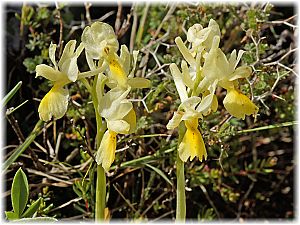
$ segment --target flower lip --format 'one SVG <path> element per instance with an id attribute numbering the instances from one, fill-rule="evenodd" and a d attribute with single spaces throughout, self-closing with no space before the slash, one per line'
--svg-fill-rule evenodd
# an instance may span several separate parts
<path id="1" fill-rule="evenodd" d="M 227 94 L 223 101 L 224 106 L 227 111 L 232 115 L 236 117 L 236 118 L 245 119 L 245 115 L 256 115 L 258 111 L 258 107 L 245 95 L 234 89 L 229 89 L 231 90 L 228 90 Z"/>
<path id="2" fill-rule="evenodd" d="M 207 160 L 207 154 L 204 142 L 201 134 L 197 127 L 198 127 L 198 119 L 192 119 L 184 122 L 187 129 L 181 142 L 178 149 L 179 153 L 179 156 L 182 161 L 186 162 L 189 157 L 191 162 L 195 157 L 198 157 L 201 163 L 203 159 Z"/>

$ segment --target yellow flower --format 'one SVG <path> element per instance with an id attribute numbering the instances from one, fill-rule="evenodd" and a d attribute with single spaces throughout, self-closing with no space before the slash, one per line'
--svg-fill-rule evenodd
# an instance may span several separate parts
<path id="1" fill-rule="evenodd" d="M 172 118 L 167 125 L 167 129 L 174 129 L 179 126 L 180 122 L 184 120 L 185 126 L 187 129 L 185 134 L 178 148 L 179 154 L 180 159 L 186 162 L 189 157 L 192 161 L 196 155 L 200 161 L 207 158 L 206 149 L 200 132 L 198 129 L 198 119 L 207 114 L 211 111 L 215 111 L 217 107 L 217 101 L 216 97 L 212 91 L 216 87 L 216 82 L 213 83 L 210 89 L 210 92 L 207 92 L 203 99 L 197 96 L 188 97 L 187 88 L 188 87 L 192 90 L 193 82 L 191 77 L 187 70 L 186 64 L 182 63 L 182 67 L 183 73 L 180 72 L 177 66 L 174 63 L 170 65 L 170 70 L 174 80 L 176 88 L 181 100 L 181 103 L 178 109 L 174 114 Z"/>
<path id="2" fill-rule="evenodd" d="M 185 121 L 185 125 L 187 129 L 185 134 L 180 144 L 179 145 L 178 152 L 179 150 L 179 156 L 182 161 L 186 162 L 189 157 L 191 162 L 194 158 L 194 157 L 198 157 L 201 163 L 203 159 L 207 160 L 207 154 L 204 142 L 200 132 L 197 127 L 198 127 L 198 120 L 197 118 Z"/>
<path id="3" fill-rule="evenodd" d="M 107 126 L 107 130 L 104 135 L 96 155 L 96 160 L 97 164 L 102 166 L 106 171 L 108 171 L 115 158 L 115 155 L 117 139 L 116 138 L 117 134 L 128 134 L 134 132 L 136 128 L 136 118 L 135 113 L 133 109 L 132 103 L 125 99 L 131 89 L 129 87 L 125 92 L 121 87 L 116 87 L 105 94 L 100 100 L 98 109 L 101 116 L 106 119 Z"/>
<path id="4" fill-rule="evenodd" d="M 236 49 L 231 54 L 229 60 L 228 60 L 223 52 L 219 47 L 220 37 L 216 35 L 213 40 L 212 47 L 210 51 L 206 54 L 202 72 L 204 78 L 200 83 L 198 88 L 200 93 L 205 92 L 203 91 L 207 90 L 216 80 L 218 85 L 226 89 L 235 87 L 233 81 L 242 78 L 246 78 L 250 76 L 252 72 L 251 67 L 247 66 L 241 66 L 237 68 L 237 66 L 244 52 L 244 51 L 240 50 L 236 56 Z"/>
<path id="5" fill-rule="evenodd" d="M 116 36 L 112 27 L 109 25 L 105 23 L 101 22 L 96 22 L 91 25 L 92 26 L 87 26 L 84 30 L 81 37 L 82 42 L 85 48 L 86 54 L 88 59 L 96 59 L 98 60 L 103 57 L 104 52 L 104 48 L 109 47 L 112 52 L 117 52 L 119 47 L 119 44 Z"/>
<path id="6" fill-rule="evenodd" d="M 96 159 L 97 164 L 99 165 L 101 164 L 105 171 L 108 171 L 115 158 L 115 154 L 117 142 L 116 137 L 117 133 L 113 131 L 107 130 L 104 134 L 99 148 L 97 152 Z"/>
<path id="7" fill-rule="evenodd" d="M 104 58 L 108 65 L 109 65 L 109 69 L 108 73 L 109 81 L 107 85 L 111 88 L 118 86 L 126 90 L 128 87 L 135 88 L 150 88 L 150 81 L 147 79 L 139 77 L 133 77 L 135 71 L 138 53 L 138 51 L 133 51 L 132 56 L 129 52 L 128 49 L 125 45 L 121 45 L 121 52 L 120 57 L 113 51 L 108 47 L 104 48 Z"/>
<path id="8" fill-rule="evenodd" d="M 79 45 L 79 46 L 75 51 L 76 41 L 71 39 L 66 45 L 62 54 L 61 58 L 57 64 L 55 58 L 56 45 L 51 43 L 49 50 L 49 57 L 55 67 L 53 68 L 47 65 L 43 64 L 36 66 L 36 77 L 42 76 L 53 82 L 53 86 L 49 92 L 45 95 L 40 104 L 38 110 L 40 119 L 46 121 L 50 120 L 53 116 L 57 119 L 61 118 L 65 114 L 67 110 L 69 94 L 67 89 L 63 88 L 68 83 L 76 81 L 79 73 L 77 63 L 77 59 L 82 51 L 83 49 L 83 45 Z"/>
<path id="9" fill-rule="evenodd" d="M 191 44 L 192 42 L 192 47 L 190 50 L 191 54 L 192 53 L 200 49 L 201 51 L 201 47 L 206 48 L 204 49 L 209 50 L 211 47 L 214 36 L 221 36 L 221 33 L 218 25 L 215 20 L 211 19 L 210 20 L 208 26 L 209 27 L 204 28 L 199 24 L 194 24 L 193 26 L 188 29 L 187 35 L 187 39 Z"/>
<path id="10" fill-rule="evenodd" d="M 232 115 L 236 117 L 236 118 L 245 119 L 245 115 L 253 115 L 257 114 L 258 110 L 258 108 L 248 97 L 234 89 L 229 89 L 228 91 L 227 89 L 227 94 L 223 101 L 224 106 L 227 111 Z"/>
<path id="11" fill-rule="evenodd" d="M 201 100 L 201 98 L 194 96 L 189 98 L 182 102 L 178 109 L 174 114 L 172 118 L 167 125 L 167 129 L 174 129 L 179 125 L 181 121 L 184 121 L 185 125 L 187 129 L 182 141 L 179 146 L 178 150 L 179 152 L 179 156 L 181 160 L 186 162 L 189 157 L 191 161 L 196 155 L 200 161 L 207 158 L 207 155 L 205 146 L 200 132 L 198 129 L 198 118 L 202 118 L 202 113 L 198 112 L 195 108 Z"/>
<path id="12" fill-rule="evenodd" d="M 69 95 L 68 94 L 68 90 L 67 90 L 62 87 L 54 85 L 51 89 L 44 97 L 41 102 L 38 109 L 39 115 L 42 120 L 46 121 L 50 120 L 52 116 L 57 119 L 61 118 L 66 112 L 67 110 L 68 103 L 68 99 Z"/>
<path id="13" fill-rule="evenodd" d="M 250 76 L 252 72 L 251 67 L 247 66 L 243 66 L 237 67 L 238 64 L 244 52 L 240 50 L 237 55 L 235 49 L 231 54 L 229 60 L 227 60 L 226 56 L 219 47 L 218 48 L 220 39 L 217 35 L 213 41 L 212 48 L 206 56 L 203 68 L 203 72 L 204 78 L 200 83 L 198 88 L 198 92 L 205 93 L 206 89 L 210 91 L 211 94 L 215 92 L 216 84 L 226 89 L 227 90 L 227 94 L 223 102 L 226 109 L 230 114 L 238 118 L 244 119 L 246 115 L 256 114 L 258 112 L 258 108 L 255 104 L 251 102 L 249 98 L 240 92 L 236 91 L 236 87 L 238 84 L 238 79 L 242 78 L 246 78 Z M 211 104 L 213 103 L 211 100 Z"/>
<path id="14" fill-rule="evenodd" d="M 193 67 L 199 67 L 198 63 L 196 63 L 197 59 L 193 58 L 198 55 L 200 56 L 203 50 L 208 50 L 212 47 L 213 39 L 216 36 L 220 37 L 221 33 L 218 24 L 212 18 L 209 22 L 209 23 L 208 27 L 204 28 L 199 24 L 195 24 L 191 27 L 188 29 L 187 36 L 187 41 L 190 42 L 192 47 L 189 49 L 185 46 L 181 38 L 176 36 L 175 41 L 176 45 L 186 61 Z"/>

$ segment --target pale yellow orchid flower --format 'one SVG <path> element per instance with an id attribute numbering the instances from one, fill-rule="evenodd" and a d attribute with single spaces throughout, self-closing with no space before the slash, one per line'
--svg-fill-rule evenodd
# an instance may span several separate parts
<path id="1" fill-rule="evenodd" d="M 64 49 L 61 58 L 57 64 L 55 58 L 56 45 L 51 43 L 49 50 L 49 57 L 55 67 L 53 68 L 47 65 L 43 64 L 36 66 L 36 77 L 42 76 L 49 80 L 53 83 L 53 86 L 49 92 L 45 95 L 40 104 L 38 110 L 40 119 L 44 121 L 49 121 L 52 117 L 52 116 L 56 119 L 63 117 L 67 110 L 69 96 L 68 91 L 64 86 L 69 83 L 76 81 L 78 76 L 79 71 L 77 64 L 77 59 L 82 51 L 84 46 L 81 43 L 75 51 L 76 44 L 76 40 L 70 40 L 66 45 Z"/>
<path id="2" fill-rule="evenodd" d="M 199 24 L 195 24 L 191 27 L 188 29 L 187 36 L 187 40 L 192 44 L 192 48 L 190 50 L 191 53 L 204 49 L 208 51 L 211 48 L 213 39 L 216 36 L 221 36 L 221 32 L 220 31 L 219 26 L 215 20 L 211 19 L 210 20 L 208 26 L 209 27 L 204 28 Z"/>
<path id="3" fill-rule="evenodd" d="M 98 60 L 103 57 L 104 52 L 104 48 L 109 47 L 110 51 L 113 52 L 117 52 L 119 48 L 119 44 L 116 36 L 112 27 L 109 25 L 105 23 L 101 22 L 94 22 L 91 26 L 87 26 L 84 30 L 81 37 L 81 40 L 85 48 L 86 53 L 90 58 Z"/>
<path id="4" fill-rule="evenodd" d="M 109 69 L 108 73 L 109 81 L 108 86 L 112 88 L 119 86 L 126 90 L 128 87 L 135 88 L 149 88 L 151 83 L 148 79 L 143 78 L 139 77 L 134 77 L 135 68 L 136 68 L 137 57 L 139 52 L 134 50 L 131 56 L 126 45 L 121 45 L 121 52 L 120 57 L 108 47 L 104 49 L 105 54 L 104 55 L 105 61 L 109 64 Z"/>
<path id="5" fill-rule="evenodd" d="M 254 116 L 258 111 L 258 107 L 245 95 L 239 92 L 238 90 L 234 89 L 229 89 L 223 101 L 224 106 L 227 111 L 232 115 L 236 117 L 236 118 L 245 119 L 245 115 L 249 116 L 253 114 Z"/>
<path id="6" fill-rule="evenodd" d="M 172 75 L 178 92 L 182 103 L 183 102 L 188 98 L 188 92 L 194 91 L 194 88 L 198 89 L 194 85 L 196 77 L 196 75 L 192 75 L 185 61 L 182 61 L 181 65 L 182 71 L 181 73 L 180 71 L 176 64 L 172 63 L 170 66 L 170 70 Z M 218 82 L 213 82 L 209 89 L 204 92 L 203 92 L 202 96 L 203 98 L 201 102 L 196 109 L 198 112 L 205 116 L 212 112 L 216 112 L 218 105 L 217 97 L 214 93 L 217 83 Z"/>
<path id="7" fill-rule="evenodd" d="M 105 94 L 100 100 L 98 109 L 101 116 L 106 119 L 107 127 L 107 131 L 105 132 L 98 150 L 96 156 L 96 160 L 97 164 L 102 166 L 106 171 L 108 171 L 115 158 L 115 154 L 117 142 L 117 134 L 128 134 L 134 132 L 136 128 L 136 116 L 133 107 L 132 103 L 128 100 L 126 98 L 131 88 L 125 90 L 119 87 L 116 87 Z"/>
<path id="8" fill-rule="evenodd" d="M 175 40 L 176 45 L 186 61 L 188 62 L 190 66 L 196 68 L 200 66 L 197 62 L 197 57 L 199 57 L 198 62 L 201 57 L 201 55 L 204 50 L 207 51 L 212 48 L 213 38 L 216 36 L 220 36 L 221 35 L 219 27 L 217 23 L 212 18 L 209 22 L 209 23 L 208 27 L 204 28 L 199 24 L 195 24 L 191 27 L 188 30 L 187 37 L 187 41 L 191 43 L 192 47 L 191 48 L 187 48 L 180 37 L 176 37 Z"/>
<path id="9" fill-rule="evenodd" d="M 252 72 L 251 67 L 247 66 L 241 66 L 237 68 L 237 66 L 244 52 L 240 50 L 237 57 L 235 49 L 231 54 L 228 61 L 223 51 L 219 47 L 220 38 L 217 36 L 215 36 L 213 42 L 211 50 L 205 55 L 205 60 L 202 71 L 204 78 L 200 83 L 197 92 L 202 93 L 206 91 L 206 90 L 210 90 L 210 93 L 214 93 L 216 86 L 211 85 L 216 83 L 227 90 L 227 94 L 223 102 L 226 109 L 230 114 L 238 118 L 244 119 L 246 115 L 255 115 L 258 111 L 258 107 L 246 96 L 238 91 L 236 87 L 238 83 L 238 79 L 242 78 L 246 78 L 250 76 Z"/>
<path id="10" fill-rule="evenodd" d="M 201 134 L 198 128 L 198 118 L 202 118 L 202 114 L 195 109 L 196 105 L 198 105 L 202 98 L 199 97 L 194 96 L 189 98 L 182 102 L 178 109 L 174 114 L 172 118 L 167 125 L 167 129 L 174 129 L 179 126 L 180 122 L 184 121 L 186 129 L 184 136 L 178 148 L 179 156 L 182 161 L 186 162 L 189 157 L 191 161 L 197 156 L 202 163 L 203 159 L 207 160 L 207 155 L 205 145 Z"/>
<path id="11" fill-rule="evenodd" d="M 207 154 L 204 142 L 201 134 L 198 128 L 198 122 L 199 118 L 210 109 L 211 105 L 209 105 L 210 99 L 214 95 L 209 95 L 202 99 L 197 96 L 188 97 L 187 88 L 185 84 L 184 79 L 185 79 L 183 75 L 175 64 L 170 64 L 170 70 L 174 80 L 176 88 L 179 94 L 181 101 L 181 103 L 178 109 L 174 114 L 172 118 L 167 125 L 167 129 L 174 129 L 179 126 L 180 122 L 184 121 L 186 129 L 184 136 L 178 148 L 179 156 L 182 161 L 186 162 L 189 157 L 191 161 L 197 156 L 200 161 L 207 158 Z"/>

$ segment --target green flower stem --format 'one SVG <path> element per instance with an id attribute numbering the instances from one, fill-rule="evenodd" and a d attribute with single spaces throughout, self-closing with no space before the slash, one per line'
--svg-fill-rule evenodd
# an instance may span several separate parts
<path id="1" fill-rule="evenodd" d="M 179 222 L 185 222 L 186 214 L 186 205 L 185 186 L 184 165 L 184 162 L 180 159 L 179 155 L 179 151 L 177 154 L 176 168 L 177 184 L 177 193 L 176 212 L 176 221 Z"/>
<path id="2" fill-rule="evenodd" d="M 105 216 L 104 213 L 106 202 L 105 203 L 106 195 L 106 179 L 105 172 L 102 166 L 101 165 L 97 165 L 97 172 L 96 191 L 96 201 L 95 214 L 95 218 L 96 222 L 103 222 Z"/>
<path id="3" fill-rule="evenodd" d="M 95 218 L 96 222 L 103 222 L 105 216 L 104 212 L 106 204 L 106 177 L 105 172 L 102 166 L 101 165 L 97 165 L 97 171 L 96 192 L 96 197 L 95 214 Z M 96 117 L 97 131 L 96 140 L 96 144 L 97 150 L 100 146 L 100 145 L 103 135 L 103 128 L 104 124 L 102 123 L 102 119 L 98 111 L 98 104 L 96 92 L 96 85 L 93 85 L 92 93 L 92 97 L 95 110 Z M 95 80 L 96 81 L 97 80 L 97 76 L 96 75 Z"/>
<path id="4" fill-rule="evenodd" d="M 95 220 L 98 222 L 103 222 L 105 216 L 104 213 L 105 208 L 106 204 L 106 177 L 105 172 L 102 166 L 101 165 L 97 165 L 97 172 L 96 189 L 96 193 L 95 214 Z M 99 148 L 103 135 L 103 126 L 101 117 L 98 112 L 97 108 L 97 104 L 98 103 L 94 104 L 96 116 L 97 129 L 96 142 L 97 149 Z M 93 99 L 93 103 L 95 103 L 94 101 Z"/>
<path id="5" fill-rule="evenodd" d="M 96 222 L 103 222 L 105 216 L 106 196 L 106 177 L 105 172 L 102 166 L 101 165 L 97 165 L 97 172 L 96 189 L 96 193 L 95 214 L 95 218 Z M 98 149 L 100 145 L 105 129 L 105 123 L 102 123 L 102 119 L 101 116 L 98 111 L 98 102 L 96 90 L 96 84 L 98 76 L 96 75 L 94 79 L 94 85 L 90 86 L 89 82 L 84 78 L 83 77 L 82 81 L 91 94 L 94 108 L 96 117 L 97 130 L 96 139 L 96 148 Z"/>
<path id="6" fill-rule="evenodd" d="M 186 205 L 185 186 L 184 166 L 184 162 L 180 159 L 178 150 L 177 152 L 176 168 L 177 184 L 177 192 L 176 211 L 176 221 L 179 222 L 185 222 L 186 214 Z M 186 130 L 184 125 L 182 122 L 179 126 L 179 135 L 178 146 L 182 140 L 183 137 Z"/>

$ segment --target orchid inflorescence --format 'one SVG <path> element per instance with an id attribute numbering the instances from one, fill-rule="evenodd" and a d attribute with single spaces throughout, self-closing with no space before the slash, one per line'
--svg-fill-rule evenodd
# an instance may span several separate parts
<path id="1" fill-rule="evenodd" d="M 67 110 L 69 96 L 68 91 L 65 86 L 70 83 L 90 77 L 95 76 L 95 93 L 97 105 L 95 108 L 106 123 L 107 129 L 104 134 L 95 158 L 98 165 L 102 165 L 105 171 L 108 171 L 115 158 L 115 154 L 117 141 L 117 134 L 129 134 L 134 132 L 136 127 L 136 115 L 132 104 L 127 98 L 130 91 L 135 88 L 150 88 L 150 81 L 144 78 L 134 76 L 137 61 L 138 51 L 134 51 L 130 54 L 128 48 L 124 45 L 121 46 L 119 56 L 117 53 L 119 49 L 119 43 L 112 27 L 106 23 L 96 22 L 86 27 L 83 31 L 80 44 L 76 49 L 76 40 L 71 40 L 65 45 L 62 56 L 57 64 L 55 58 L 56 44 L 51 44 L 49 48 L 49 57 L 55 68 L 43 64 L 36 67 L 36 75 L 44 77 L 52 82 L 53 86 L 41 101 L 38 111 L 40 118 L 45 121 L 49 121 L 52 117 L 58 119 L 64 116 Z M 80 73 L 77 64 L 77 59 L 85 49 L 85 55 L 90 71 Z"/>
<path id="2" fill-rule="evenodd" d="M 198 156 L 200 161 L 207 158 L 207 154 L 204 142 L 198 127 L 198 120 L 217 110 L 218 106 L 218 101 L 215 92 L 218 86 L 226 89 L 227 93 L 223 101 L 225 109 L 233 116 L 241 119 L 245 119 L 245 115 L 256 115 L 258 111 L 258 107 L 245 95 L 239 90 L 239 79 L 248 78 L 252 73 L 251 67 L 245 65 L 238 67 L 240 61 L 244 52 L 243 50 L 239 50 L 238 54 L 234 49 L 228 59 L 219 46 L 220 42 L 221 34 L 218 24 L 212 18 L 209 22 L 208 27 L 204 28 L 199 24 L 195 24 L 187 30 L 187 40 L 190 44 L 187 48 L 180 37 L 175 38 L 175 42 L 184 59 L 181 62 L 181 72 L 176 64 L 172 63 L 170 69 L 172 75 L 181 101 L 180 105 L 167 125 L 167 129 L 175 129 L 183 120 L 186 130 L 184 136 L 178 147 L 179 156 L 182 161 L 186 162 L 189 157 L 191 160 Z"/>
<path id="3" fill-rule="evenodd" d="M 96 219 L 104 218 L 105 188 L 105 176 L 104 171 L 108 172 L 115 158 L 118 134 L 130 134 L 136 131 L 136 115 L 132 103 L 128 98 L 130 91 L 136 88 L 150 88 L 150 81 L 141 77 L 134 77 L 137 61 L 138 51 L 129 52 L 128 48 L 123 44 L 119 49 L 119 43 L 112 27 L 105 23 L 95 21 L 91 26 L 87 26 L 82 33 L 81 42 L 76 49 L 76 40 L 70 40 L 66 45 L 57 64 L 55 54 L 57 46 L 52 43 L 49 48 L 49 57 L 54 67 L 42 64 L 36 67 L 36 75 L 44 77 L 52 82 L 53 86 L 41 101 L 38 110 L 41 121 L 49 121 L 52 117 L 58 119 L 64 116 L 67 110 L 69 98 L 69 94 L 66 85 L 81 80 L 91 94 L 96 115 L 97 130 L 96 143 L 98 148 L 94 158 L 97 164 Z M 185 219 L 185 206 L 183 162 L 198 157 L 201 162 L 207 159 L 207 154 L 204 141 L 198 127 L 200 119 L 218 110 L 218 101 L 215 91 L 218 86 L 225 89 L 227 93 L 223 101 L 225 109 L 233 116 L 244 120 L 246 115 L 257 115 L 258 107 L 245 95 L 239 89 L 239 79 L 248 78 L 252 73 L 251 67 L 245 65 L 238 66 L 244 52 L 242 49 L 238 53 L 234 49 L 228 59 L 219 46 L 221 34 L 218 24 L 211 18 L 208 27 L 204 28 L 199 24 L 195 24 L 187 30 L 187 40 L 190 44 L 187 48 L 181 38 L 177 37 L 175 42 L 184 59 L 180 62 L 181 71 L 175 63 L 170 64 L 170 70 L 181 101 L 180 105 L 167 125 L 167 129 L 174 129 L 179 126 L 184 128 L 184 134 L 181 129 L 182 138 L 178 144 L 177 177 L 177 219 Z M 90 71 L 80 72 L 76 61 L 84 49 Z M 85 78 L 94 77 L 92 84 Z"/>
<path id="4" fill-rule="evenodd" d="M 52 82 L 53 86 L 41 101 L 38 111 L 41 119 L 48 122 L 52 117 L 59 119 L 66 113 L 67 109 L 69 96 L 66 85 L 91 76 L 97 76 L 96 85 L 97 108 L 98 112 L 108 125 L 96 155 L 96 160 L 107 172 L 115 158 L 116 142 L 117 134 L 129 134 L 135 131 L 136 123 L 136 116 L 131 102 L 127 98 L 130 91 L 135 88 L 150 88 L 150 81 L 144 78 L 134 76 L 137 61 L 138 51 L 133 51 L 131 55 L 125 44 L 120 47 L 120 55 L 116 54 L 119 49 L 119 44 L 112 27 L 105 23 L 95 21 L 91 26 L 87 26 L 82 33 L 81 42 L 76 49 L 76 40 L 69 41 L 65 47 L 58 64 L 55 59 L 56 45 L 52 43 L 49 48 L 49 57 L 54 67 L 42 64 L 36 67 L 36 75 L 45 77 Z M 206 148 L 198 126 L 199 120 L 218 109 L 218 101 L 214 91 L 219 86 L 227 90 L 223 103 L 226 110 L 234 117 L 244 119 L 246 115 L 256 115 L 258 108 L 250 99 L 239 90 L 239 79 L 250 77 L 252 72 L 251 67 L 245 65 L 237 67 L 245 51 L 239 50 L 238 54 L 234 49 L 228 59 L 219 46 L 221 34 L 218 24 L 211 18 L 208 27 L 204 28 L 199 24 L 195 24 L 187 30 L 187 40 L 190 44 L 187 48 L 181 38 L 177 37 L 175 42 L 184 59 L 181 63 L 181 72 L 176 64 L 172 63 L 170 69 L 181 101 L 180 105 L 167 125 L 167 129 L 175 129 L 183 121 L 186 128 L 185 134 L 178 148 L 180 158 L 184 162 L 197 156 L 200 161 L 207 158 Z M 77 64 L 77 59 L 84 49 L 90 71 L 80 73 Z M 105 85 L 111 90 L 105 92 Z"/>

